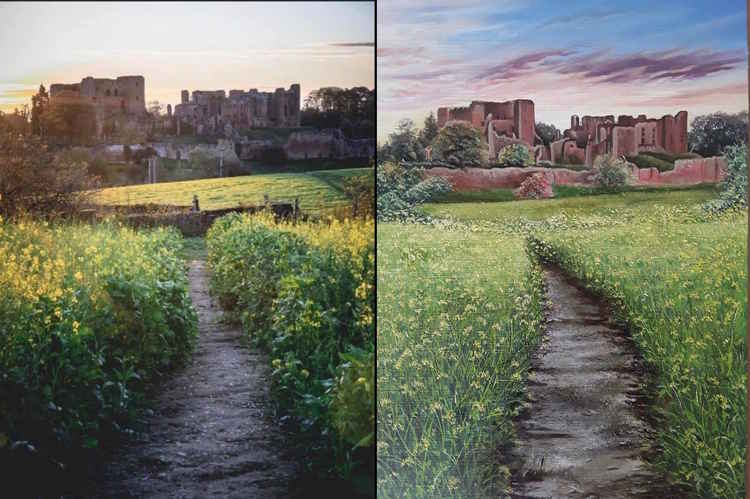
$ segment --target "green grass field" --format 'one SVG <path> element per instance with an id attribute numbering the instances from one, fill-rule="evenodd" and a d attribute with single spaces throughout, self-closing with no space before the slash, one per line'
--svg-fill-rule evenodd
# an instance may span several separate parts
<path id="1" fill-rule="evenodd" d="M 491 466 L 474 463 L 466 473 L 466 446 L 496 450 L 511 437 L 504 417 L 511 411 L 504 386 L 491 383 L 477 405 L 496 413 L 495 426 L 486 426 L 479 417 L 471 428 L 445 420 L 434 408 L 475 401 L 471 395 L 456 397 L 466 386 L 483 385 L 494 372 L 511 369 L 510 358 L 500 356 L 489 368 L 458 331 L 473 339 L 476 331 L 490 332 L 482 321 L 497 321 L 504 333 L 514 319 L 513 312 L 501 309 L 514 286 L 539 257 L 555 262 L 598 294 L 608 298 L 630 330 L 650 366 L 657 399 L 652 410 L 658 421 L 658 452 L 653 464 L 701 497 L 739 497 L 744 495 L 744 455 L 746 443 L 746 307 L 747 213 L 710 219 L 704 216 L 699 205 L 714 196 L 714 187 L 664 191 L 657 190 L 537 201 L 437 204 L 426 205 L 425 212 L 454 220 L 438 222 L 432 227 L 384 224 L 378 228 L 379 285 L 378 290 L 378 376 L 389 402 L 379 409 L 380 463 L 387 463 L 379 473 L 379 488 L 398 496 L 398 491 L 422 487 L 416 496 L 468 496 L 484 494 L 474 486 Z M 514 357 L 522 372 L 528 352 L 519 348 Z M 486 303 L 497 303 L 502 312 L 491 319 Z M 502 488 L 506 478 L 496 469 L 493 483 Z M 537 305 L 522 305 L 515 308 L 533 314 Z M 532 255 L 524 251 L 523 239 L 531 241 Z M 533 294 L 533 280 L 526 280 L 526 293 Z M 457 282 L 466 292 L 452 295 Z M 428 387 L 417 386 L 418 380 L 429 380 Z M 450 414 L 471 414 L 467 408 Z"/>
<path id="2" fill-rule="evenodd" d="M 95 201 L 101 204 L 122 205 L 148 203 L 186 205 L 191 205 L 193 195 L 197 195 L 202 209 L 215 209 L 246 205 L 262 204 L 266 193 L 272 201 L 293 203 L 295 196 L 299 198 L 300 208 L 305 212 L 320 213 L 346 205 L 348 201 L 342 191 L 327 179 L 334 177 L 347 177 L 366 173 L 369 169 L 350 169 L 327 172 L 323 171 L 298 174 L 267 174 L 151 184 L 145 184 L 103 189 L 96 194 Z"/>
<path id="3" fill-rule="evenodd" d="M 450 204 L 432 203 L 425 205 L 424 210 L 429 214 L 435 216 L 449 216 L 465 221 L 515 219 L 521 217 L 534 220 L 540 220 L 563 213 L 570 216 L 583 216 L 600 214 L 607 210 L 635 209 L 657 204 L 664 206 L 685 206 L 703 202 L 714 197 L 715 186 L 710 185 L 681 190 L 647 191 L 626 192 L 617 194 L 605 194 L 594 196 L 575 196 L 558 199 L 540 200 L 526 200 L 507 203 L 456 203 Z"/>

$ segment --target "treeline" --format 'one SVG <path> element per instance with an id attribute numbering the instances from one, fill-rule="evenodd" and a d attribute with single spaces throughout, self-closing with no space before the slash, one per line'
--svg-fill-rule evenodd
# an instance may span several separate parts
<path id="1" fill-rule="evenodd" d="M 349 138 L 372 138 L 375 134 L 375 121 L 376 111 L 375 90 L 364 87 L 341 88 L 337 87 L 325 87 L 311 92 L 305 101 L 304 107 L 301 111 L 301 125 L 314 127 L 319 129 L 328 128 L 338 128 Z"/>

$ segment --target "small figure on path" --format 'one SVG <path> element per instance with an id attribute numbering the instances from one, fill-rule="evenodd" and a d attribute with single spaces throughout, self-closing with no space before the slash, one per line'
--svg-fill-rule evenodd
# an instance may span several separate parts
<path id="1" fill-rule="evenodd" d="M 194 194 L 192 204 L 191 211 L 196 212 L 200 211 L 199 204 L 198 196 Z"/>

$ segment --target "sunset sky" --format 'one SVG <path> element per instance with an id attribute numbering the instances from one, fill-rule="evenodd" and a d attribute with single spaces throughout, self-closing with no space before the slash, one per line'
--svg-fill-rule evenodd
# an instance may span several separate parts
<path id="1" fill-rule="evenodd" d="M 0 5 L 0 110 L 8 112 L 29 102 L 41 82 L 48 88 L 51 83 L 75 83 L 87 76 L 112 78 L 122 75 L 144 75 L 146 82 L 146 99 L 174 105 L 180 102 L 180 90 L 251 89 L 266 91 L 300 82 L 303 99 L 311 90 L 326 86 L 374 86 L 374 2 L 308 3 L 24 3 L 8 2 Z"/>
<path id="2" fill-rule="evenodd" d="M 384 140 L 402 117 L 412 118 L 421 128 L 425 115 L 441 106 L 466 106 L 472 100 L 508 100 L 527 97 L 535 101 L 536 120 L 552 123 L 561 129 L 568 128 L 571 115 L 629 114 L 656 117 L 686 109 L 690 120 L 697 114 L 721 110 L 731 112 L 747 109 L 747 53 L 745 0 L 706 0 L 686 2 L 682 0 L 606 2 L 588 0 L 572 2 L 521 0 L 486 1 L 482 0 L 440 0 L 432 1 L 382 0 L 377 2 L 378 140 Z"/>

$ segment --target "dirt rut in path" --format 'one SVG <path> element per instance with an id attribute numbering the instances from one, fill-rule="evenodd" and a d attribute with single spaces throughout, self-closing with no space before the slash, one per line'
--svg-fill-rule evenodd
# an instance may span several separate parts
<path id="1" fill-rule="evenodd" d="M 266 360 L 260 353 L 243 347 L 239 326 L 221 324 L 221 310 L 208 294 L 208 271 L 203 261 L 193 260 L 189 272 L 191 298 L 199 316 L 199 338 L 192 362 L 166 383 L 154 405 L 154 414 L 150 417 L 146 435 L 141 440 L 126 447 L 121 456 L 107 471 L 107 481 L 97 495 L 123 497 L 221 497 L 225 498 L 284 497 L 287 493 L 287 483 L 296 472 L 295 466 L 283 457 L 283 436 L 268 415 L 268 373 Z"/>
<path id="2" fill-rule="evenodd" d="M 664 497 L 666 484 L 663 478 L 648 471 L 643 457 L 652 429 L 638 414 L 643 402 L 639 360 L 631 342 L 608 318 L 607 312 L 600 302 L 589 296 L 557 269 L 548 268 L 544 271 L 547 284 L 548 322 L 546 338 L 532 369 L 529 380 L 529 395 L 531 406 L 528 417 L 519 422 L 518 463 L 523 463 L 515 474 L 514 497 L 608 497 Z"/>

